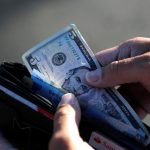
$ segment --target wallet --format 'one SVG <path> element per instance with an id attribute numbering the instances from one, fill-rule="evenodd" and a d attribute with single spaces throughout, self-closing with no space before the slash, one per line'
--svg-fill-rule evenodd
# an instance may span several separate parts
<path id="1" fill-rule="evenodd" d="M 50 98 L 45 97 L 39 93 L 37 93 L 30 88 L 33 84 L 29 82 L 32 78 L 26 67 L 20 63 L 12 63 L 4 62 L 0 64 L 0 131 L 3 135 L 16 149 L 23 150 L 48 150 L 48 143 L 53 133 L 53 120 L 55 112 L 56 112 L 57 104 Z M 99 124 L 88 118 L 88 116 L 82 116 L 79 128 L 79 131 L 82 138 L 87 142 L 95 149 L 100 150 L 98 149 L 115 150 L 146 150 L 150 149 L 149 145 L 145 146 L 130 138 L 120 134 L 112 130 L 111 127 L 105 129 L 105 124 Z M 148 130 L 150 131 L 149 127 L 145 125 Z M 59 95 L 59 100 L 62 97 Z"/>

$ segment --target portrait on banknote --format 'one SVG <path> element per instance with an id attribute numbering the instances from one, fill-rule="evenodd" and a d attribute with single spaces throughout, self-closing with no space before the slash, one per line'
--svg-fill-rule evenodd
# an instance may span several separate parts
<path id="1" fill-rule="evenodd" d="M 111 102 L 107 96 L 102 93 L 104 92 L 91 86 L 86 83 L 85 78 L 85 74 L 91 70 L 91 69 L 85 66 L 82 66 L 77 68 L 72 69 L 67 72 L 65 80 L 63 84 L 62 83 L 62 88 L 67 91 L 73 93 L 80 99 L 81 103 L 85 103 L 83 104 L 84 106 L 86 105 L 88 106 L 89 105 L 93 107 L 94 109 L 98 109 L 99 110 L 105 114 L 106 114 L 117 119 L 118 120 L 123 121 L 123 120 L 120 115 Z"/>

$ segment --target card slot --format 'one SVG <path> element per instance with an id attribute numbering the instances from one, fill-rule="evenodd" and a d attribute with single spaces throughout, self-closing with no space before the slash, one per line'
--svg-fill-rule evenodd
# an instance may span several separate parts
<path id="1" fill-rule="evenodd" d="M 35 93 L 34 93 L 28 88 L 24 85 L 22 81 L 18 79 L 12 74 L 4 68 L 2 67 L 0 68 L 1 74 L 3 73 L 2 77 L 10 81 L 12 85 L 13 83 L 18 85 L 14 85 L 16 86 L 20 86 L 17 88 L 22 88 L 22 91 L 27 90 L 30 94 L 31 95 L 35 98 L 38 99 L 40 99 L 38 100 L 43 102 L 41 103 L 45 103 L 49 105 L 49 104 L 52 105 L 50 101 L 47 101 L 42 98 L 42 97 Z M 22 66 L 23 65 L 17 64 L 18 65 Z M 16 71 L 14 68 L 14 73 Z M 11 65 L 8 63 L 7 63 L 7 64 Z M 27 91 L 23 92 L 26 93 L 26 92 Z"/>
<path id="2" fill-rule="evenodd" d="M 4 73 L 3 77 L 7 79 L 6 80 L 10 81 L 12 85 L 14 82 L 15 89 L 18 85 L 19 90 L 21 87 L 21 92 L 23 92 L 25 96 L 26 95 L 27 95 L 28 98 L 29 96 L 35 98 L 33 99 L 37 99 L 36 102 L 36 103 L 40 103 L 40 106 L 41 104 L 44 108 L 43 103 L 44 105 L 46 104 L 48 106 L 47 109 L 51 108 L 52 111 L 53 109 L 53 113 L 54 113 L 56 109 L 55 105 L 54 107 L 50 100 L 45 99 L 47 98 L 42 97 L 36 93 L 33 92 L 25 86 L 22 82 L 23 81 L 18 80 L 15 76 L 6 70 L 6 67 L 8 70 L 8 67 L 13 68 L 14 72 L 15 72 L 14 68 L 14 64 L 7 63 L 6 62 L 4 66 L 3 64 L 3 68 L 2 66 L 0 71 L 3 71 L 3 75 Z M 24 66 L 19 64 L 19 66 L 22 66 L 24 70 L 25 67 Z M 26 94 L 27 92 L 28 90 L 29 94 Z M 32 98 L 30 98 L 31 100 L 32 102 Z M 13 87 L 12 91 L 14 89 Z M 6 75 L 7 73 L 7 77 Z M 9 80 L 8 78 L 9 76 Z M 26 89 L 27 91 L 25 91 Z M 18 67 L 18 64 L 17 65 Z M 19 93 L 20 95 L 20 92 Z"/>
<path id="3" fill-rule="evenodd" d="M 20 120 L 24 120 L 24 121 L 29 123 L 27 124 L 32 124 L 34 126 L 38 128 L 40 128 L 47 131 L 52 130 L 52 124 L 53 120 L 47 117 L 28 106 L 15 100 L 16 99 L 12 97 L 1 91 L 0 92 L 1 100 L 0 102 L 4 103 L 6 105 L 11 108 L 16 112 L 17 116 L 17 118 L 20 118 Z"/>
<path id="4" fill-rule="evenodd" d="M 5 87 L 9 89 L 9 90 L 14 92 L 19 95 L 24 97 L 24 98 L 28 99 L 32 102 L 39 105 L 41 107 L 42 107 L 47 110 L 52 110 L 50 111 L 55 112 L 55 108 L 51 105 L 53 104 L 47 102 L 43 99 L 41 98 L 43 97 L 38 98 L 40 97 L 34 95 L 28 91 L 22 88 L 23 87 L 17 87 L 19 86 L 14 83 L 0 76 L 0 84 Z"/>

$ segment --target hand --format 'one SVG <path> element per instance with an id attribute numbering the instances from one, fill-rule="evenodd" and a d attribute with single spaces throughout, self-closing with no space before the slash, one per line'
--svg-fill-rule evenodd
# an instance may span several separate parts
<path id="1" fill-rule="evenodd" d="M 142 119 L 143 118 L 145 117 L 147 113 L 150 113 L 150 38 L 145 38 L 139 37 L 137 38 L 131 39 L 122 44 L 112 48 L 101 51 L 95 55 L 102 66 L 102 70 L 98 69 L 89 73 L 86 74 L 86 79 L 89 84 L 95 87 L 104 88 L 109 87 L 113 87 L 118 85 L 122 85 L 120 87 L 120 91 L 126 98 L 130 98 L 132 102 L 130 102 L 132 106 Z"/>
<path id="2" fill-rule="evenodd" d="M 79 104 L 77 100 L 74 96 L 73 94 L 69 93 L 62 97 L 62 99 L 57 109 L 54 120 L 54 131 L 51 141 L 50 139 L 49 150 L 61 150 L 59 149 L 68 150 L 93 150 L 93 148 L 85 142 L 82 139 L 79 134 L 78 127 L 80 121 L 81 113 Z"/>

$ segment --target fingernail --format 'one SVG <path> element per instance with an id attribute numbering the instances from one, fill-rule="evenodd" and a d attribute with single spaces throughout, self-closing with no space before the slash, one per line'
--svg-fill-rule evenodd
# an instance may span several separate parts
<path id="1" fill-rule="evenodd" d="M 71 93 L 66 93 L 68 94 L 63 95 L 61 100 L 58 106 L 59 107 L 61 105 L 65 104 L 69 104 L 73 106 L 74 106 L 77 100 L 76 100 L 75 96 Z"/>
<path id="2" fill-rule="evenodd" d="M 98 81 L 101 77 L 101 70 L 100 69 L 96 69 L 96 70 L 89 72 L 86 73 L 86 78 L 87 82 L 94 82 Z"/>
<path id="3" fill-rule="evenodd" d="M 81 112 L 79 104 L 77 99 L 72 93 L 68 93 L 64 95 L 63 95 L 61 100 L 57 108 L 58 108 L 62 105 L 64 104 L 68 104 L 72 106 L 75 110 L 76 112 L 76 122 L 78 126 L 80 121 L 81 116 Z"/>

